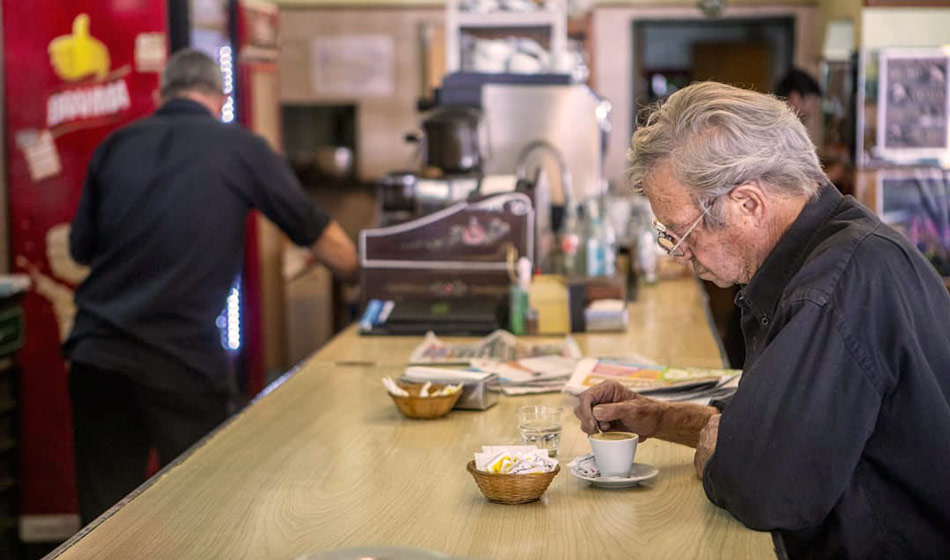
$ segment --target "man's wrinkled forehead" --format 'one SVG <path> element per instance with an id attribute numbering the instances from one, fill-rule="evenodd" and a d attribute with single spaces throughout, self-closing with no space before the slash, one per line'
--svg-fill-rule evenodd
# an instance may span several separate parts
<path id="1" fill-rule="evenodd" d="M 688 189 L 676 178 L 669 160 L 659 163 L 643 180 L 643 191 L 649 200 L 654 212 L 661 221 L 665 216 L 668 220 L 674 218 L 681 212 L 689 207 L 691 198 Z"/>

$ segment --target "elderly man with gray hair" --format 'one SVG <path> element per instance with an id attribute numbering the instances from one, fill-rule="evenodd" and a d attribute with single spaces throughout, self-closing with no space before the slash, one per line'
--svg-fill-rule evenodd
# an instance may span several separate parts
<path id="1" fill-rule="evenodd" d="M 70 234 L 70 252 L 77 262 L 90 265 L 90 274 L 76 289 L 77 316 L 64 348 L 70 360 L 69 390 L 73 408 L 77 483 L 82 521 L 88 523 L 144 481 L 150 447 L 164 466 L 228 417 L 236 391 L 236 382 L 216 321 L 243 263 L 245 226 L 249 211 L 256 208 L 284 231 L 295 244 L 310 248 L 313 258 L 343 277 L 354 276 L 357 265 L 355 247 L 339 225 L 313 204 L 287 165 L 260 136 L 217 120 L 225 102 L 220 69 L 207 55 L 193 50 L 182 50 L 170 58 L 161 79 L 162 106 L 153 115 L 113 132 L 94 152 Z"/>
<path id="2" fill-rule="evenodd" d="M 629 155 L 631 182 L 649 198 L 661 247 L 678 260 L 690 263 L 698 276 L 722 286 L 741 285 L 737 298 L 747 350 L 743 376 L 734 397 L 715 406 L 654 401 L 610 381 L 582 393 L 576 412 L 584 430 L 621 429 L 696 447 L 694 464 L 709 499 L 752 529 L 771 531 L 779 558 L 950 558 L 950 297 L 935 270 L 909 242 L 850 197 L 842 197 L 828 182 L 802 123 L 784 103 L 773 97 L 708 81 L 683 88 L 657 107 L 634 135 Z"/>

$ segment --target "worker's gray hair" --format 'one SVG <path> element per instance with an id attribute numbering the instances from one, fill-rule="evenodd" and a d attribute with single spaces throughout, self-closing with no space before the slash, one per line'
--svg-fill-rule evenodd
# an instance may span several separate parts
<path id="1" fill-rule="evenodd" d="M 675 92 L 665 101 L 652 106 L 644 124 L 634 132 L 628 154 L 628 176 L 633 189 L 642 190 L 643 181 L 661 164 L 668 161 L 675 178 L 694 193 L 701 208 L 707 211 L 706 226 L 723 226 L 721 198 L 743 182 L 758 180 L 763 188 L 793 196 L 812 195 L 829 180 L 821 168 L 815 148 L 798 116 L 782 101 L 775 97 L 715 82 L 699 82 Z"/>
<path id="2" fill-rule="evenodd" d="M 223 90 L 221 70 L 208 55 L 200 51 L 192 49 L 183 49 L 178 51 L 169 58 L 161 76 L 160 87 L 160 92 L 163 99 L 169 99 L 179 96 L 188 91 L 196 91 L 208 94 L 221 94 Z"/>

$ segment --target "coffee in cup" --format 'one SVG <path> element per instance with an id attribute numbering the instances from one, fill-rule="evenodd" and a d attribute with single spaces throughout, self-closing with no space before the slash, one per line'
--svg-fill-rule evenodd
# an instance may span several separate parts
<path id="1" fill-rule="evenodd" d="M 638 442 L 638 435 L 630 432 L 612 431 L 592 434 L 589 439 L 596 463 L 601 476 L 605 478 L 612 477 L 627 477 L 632 469 L 633 460 Z"/>
<path id="2" fill-rule="evenodd" d="M 606 440 L 610 441 L 631 439 L 639 437 L 635 434 L 627 432 L 599 432 L 592 435 L 591 438 L 601 440 Z"/>

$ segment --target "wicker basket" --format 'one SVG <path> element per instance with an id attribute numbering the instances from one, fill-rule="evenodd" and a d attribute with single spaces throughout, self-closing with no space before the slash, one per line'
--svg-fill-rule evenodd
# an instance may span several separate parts
<path id="1" fill-rule="evenodd" d="M 483 495 L 491 501 L 507 504 L 521 504 L 536 501 L 541 497 L 560 470 L 560 465 L 557 465 L 553 471 L 544 473 L 514 474 L 501 474 L 489 473 L 477 470 L 474 461 L 470 461 L 467 466 L 467 470 L 471 473 Z"/>
<path id="2" fill-rule="evenodd" d="M 388 393 L 402 414 L 409 418 L 420 419 L 432 419 L 444 416 L 452 409 L 460 397 L 462 390 L 449 395 L 434 397 L 418 397 L 423 384 L 399 383 L 400 387 L 406 390 L 411 395 L 406 397 L 398 396 Z M 442 389 L 445 385 L 437 384 L 432 384 L 429 391 L 434 392 Z"/>

